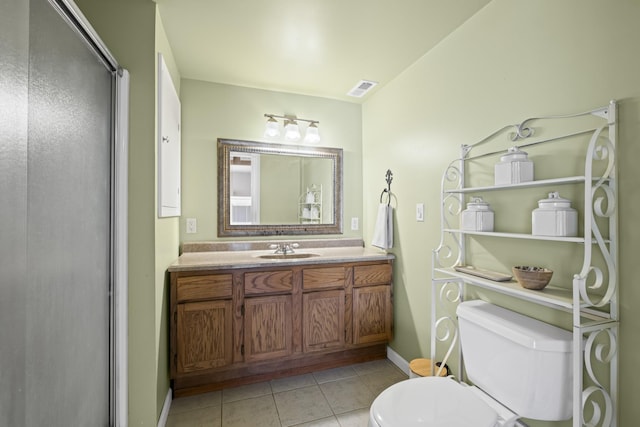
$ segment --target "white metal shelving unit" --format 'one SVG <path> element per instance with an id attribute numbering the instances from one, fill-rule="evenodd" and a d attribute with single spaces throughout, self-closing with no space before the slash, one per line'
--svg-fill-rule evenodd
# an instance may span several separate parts
<path id="1" fill-rule="evenodd" d="M 463 359 L 460 352 L 455 306 L 465 298 L 467 286 L 486 289 L 571 314 L 573 335 L 573 426 L 608 427 L 617 426 L 618 354 L 618 272 L 617 249 L 617 199 L 615 156 L 616 148 L 616 103 L 612 100 L 609 105 L 587 112 L 569 115 L 527 119 L 519 124 L 506 126 L 475 144 L 461 146 L 461 157 L 453 161 L 443 175 L 441 186 L 441 241 L 432 258 L 431 347 L 431 359 L 448 360 L 452 353 L 457 352 L 459 364 L 457 372 L 464 379 Z M 458 228 L 466 194 L 566 185 L 584 187 L 584 203 L 577 208 L 583 220 L 583 229 L 580 237 L 550 237 L 519 233 L 462 231 Z M 517 245 L 534 239 L 552 245 L 561 242 L 583 246 L 582 266 L 576 266 L 572 282 L 554 286 L 550 285 L 541 291 L 526 290 L 514 281 L 496 282 L 456 271 L 452 267 L 466 264 L 468 238 L 510 239 L 510 244 Z M 584 151 L 584 175 L 564 176 L 510 185 L 466 187 L 465 166 L 469 161 L 505 153 L 508 146 L 496 151 L 475 155 L 476 149 L 510 131 L 510 144 L 522 148 L 551 142 L 560 143 L 571 138 L 583 139 L 588 142 Z M 569 120 L 593 116 L 600 126 L 556 135 L 535 140 L 533 123 L 540 124 Z M 598 171 L 598 176 L 594 176 L 594 165 Z"/>
<path id="2" fill-rule="evenodd" d="M 322 201 L 322 185 L 312 184 L 307 190 L 307 191 L 299 196 L 299 205 L 298 212 L 299 222 L 302 224 L 319 224 L 323 222 Z M 313 200 L 309 201 L 307 198 L 309 194 L 312 194 Z"/>

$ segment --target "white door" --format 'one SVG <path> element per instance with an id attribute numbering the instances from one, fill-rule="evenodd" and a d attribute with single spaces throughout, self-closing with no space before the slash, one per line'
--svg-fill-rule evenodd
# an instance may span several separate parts
<path id="1" fill-rule="evenodd" d="M 158 217 L 181 216 L 181 198 L 180 194 L 181 176 L 180 164 L 181 160 L 181 105 L 174 85 L 162 54 L 158 54 Z"/>

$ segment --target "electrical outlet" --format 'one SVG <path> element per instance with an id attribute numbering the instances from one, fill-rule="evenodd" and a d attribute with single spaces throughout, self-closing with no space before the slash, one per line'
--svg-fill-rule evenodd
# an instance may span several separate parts
<path id="1" fill-rule="evenodd" d="M 359 228 L 359 218 L 357 217 L 352 217 L 351 220 L 351 230 L 358 230 Z"/>
<path id="2" fill-rule="evenodd" d="M 197 222 L 196 218 L 187 218 L 186 221 L 186 233 L 191 234 L 196 233 L 197 231 Z"/>
<path id="3" fill-rule="evenodd" d="M 425 221 L 424 220 L 424 203 L 419 203 L 417 204 L 416 205 L 416 221 L 421 222 Z"/>

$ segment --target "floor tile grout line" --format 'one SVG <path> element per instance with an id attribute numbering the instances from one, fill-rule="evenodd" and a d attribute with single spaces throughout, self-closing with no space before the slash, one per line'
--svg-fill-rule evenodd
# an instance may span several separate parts
<path id="1" fill-rule="evenodd" d="M 334 417 L 338 416 L 337 415 L 335 412 L 334 408 L 331 405 L 324 391 L 320 385 L 319 383 L 318 385 L 319 389 L 328 405 Z M 339 421 L 338 422 L 339 424 Z"/>
<path id="2" fill-rule="evenodd" d="M 324 384 L 355 378 L 362 380 L 367 390 L 374 394 L 375 393 L 370 384 L 364 381 L 365 377 L 382 370 L 386 370 L 389 364 L 380 363 L 379 366 L 373 366 L 370 370 L 367 368 L 355 369 L 355 366 L 362 366 L 370 362 L 354 365 L 348 365 L 347 367 L 351 368 L 355 375 L 347 375 L 343 377 L 334 378 L 329 381 L 319 382 L 318 378 L 314 374 L 317 372 L 310 372 L 313 383 L 295 387 L 289 390 L 284 390 L 277 392 L 274 391 L 273 380 L 266 381 L 269 387 L 269 392 L 262 395 L 263 396 L 270 394 L 275 407 L 279 423 L 282 425 L 282 421 L 280 417 L 280 411 L 277 405 L 275 395 L 279 393 L 283 393 L 289 391 L 293 391 L 312 386 L 315 386 L 319 388 L 325 401 L 330 409 L 334 419 L 341 425 L 337 415 L 343 415 L 343 413 L 337 414 L 331 405 L 322 387 L 323 383 Z M 221 425 L 224 418 L 224 410 L 225 404 L 255 398 L 260 396 L 254 396 L 236 400 L 229 402 L 223 402 L 223 395 L 220 398 L 220 419 Z M 191 412 L 202 408 L 194 408 L 185 412 Z M 216 406 L 215 404 L 204 406 Z M 226 390 L 234 389 L 232 388 Z"/>
<path id="3" fill-rule="evenodd" d="M 275 398 L 275 394 L 273 392 L 273 388 L 271 388 L 272 392 L 271 397 L 273 401 L 274 406 L 276 411 L 277 416 L 280 427 L 283 427 L 283 424 L 279 409 Z"/>

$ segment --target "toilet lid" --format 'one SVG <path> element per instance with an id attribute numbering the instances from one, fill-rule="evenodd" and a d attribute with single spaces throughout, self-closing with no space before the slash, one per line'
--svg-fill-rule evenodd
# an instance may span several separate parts
<path id="1" fill-rule="evenodd" d="M 496 424 L 498 417 L 496 412 L 468 389 L 450 378 L 434 377 L 422 377 L 403 381 L 388 388 L 377 397 L 371 407 L 371 416 L 380 427 L 400 426 L 405 427 L 433 426 L 444 427 L 492 427 Z"/>

